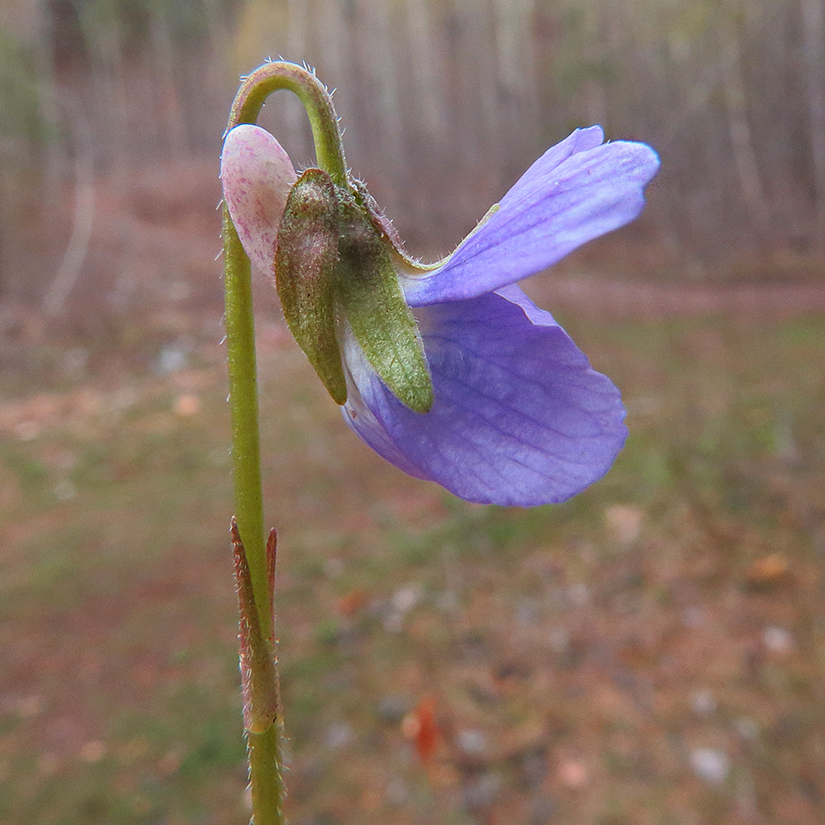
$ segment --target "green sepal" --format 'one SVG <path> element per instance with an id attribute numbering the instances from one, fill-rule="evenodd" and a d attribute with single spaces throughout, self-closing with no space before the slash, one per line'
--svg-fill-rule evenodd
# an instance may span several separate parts
<path id="1" fill-rule="evenodd" d="M 394 395 L 414 412 L 427 413 L 433 405 L 433 386 L 420 335 L 414 316 L 405 300 L 393 266 L 389 248 L 365 207 L 359 204 L 348 191 L 339 188 L 338 262 L 336 269 L 336 286 L 343 313 L 369 362 Z"/>
<path id="2" fill-rule="evenodd" d="M 279 228 L 274 265 L 276 286 L 288 326 L 333 399 L 340 405 L 347 401 L 347 387 L 335 331 L 335 285 L 339 229 L 336 190 L 329 175 L 320 169 L 311 168 L 304 172 L 290 191 Z"/>

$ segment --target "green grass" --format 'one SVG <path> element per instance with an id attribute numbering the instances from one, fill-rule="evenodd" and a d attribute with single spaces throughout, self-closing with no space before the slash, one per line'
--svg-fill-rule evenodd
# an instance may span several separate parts
<path id="1" fill-rule="evenodd" d="M 734 823 L 746 805 L 765 820 L 814 825 L 825 797 L 825 717 L 819 692 L 825 673 L 825 616 L 821 596 L 825 531 L 825 327 L 817 316 L 768 324 L 709 317 L 663 322 L 592 323 L 562 318 L 595 363 L 624 389 L 631 437 L 609 476 L 566 505 L 524 511 L 468 505 L 383 463 L 353 437 L 291 343 L 261 352 L 264 471 L 268 517 L 279 529 L 277 608 L 290 768 L 290 813 L 293 823 L 532 821 Z M 74 383 L 50 369 L 0 386 L 0 645 L 0 822 L 46 824 L 242 823 L 245 774 L 235 647 L 236 621 L 228 537 L 232 493 L 226 451 L 229 427 L 220 350 L 204 343 L 195 369 L 158 378 L 130 360 L 103 379 Z M 444 737 L 432 763 L 421 764 L 399 721 L 427 695 L 434 696 Z M 690 752 L 703 746 L 721 750 L 731 761 L 730 775 L 716 786 L 691 771 Z M 766 644 L 767 627 L 789 632 L 787 650 Z M 760 580 L 759 564 L 774 555 L 786 569 Z M 189 416 L 175 410 L 181 396 L 198 396 L 198 410 Z M 710 691 L 714 708 L 696 711 L 695 695 Z M 637 530 L 619 534 L 626 518 L 638 519 Z M 479 752 L 460 751 L 465 741 L 481 741 Z"/>

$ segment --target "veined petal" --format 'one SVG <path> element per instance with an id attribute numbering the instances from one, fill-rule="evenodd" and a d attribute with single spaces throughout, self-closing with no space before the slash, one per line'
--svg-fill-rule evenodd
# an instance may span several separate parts
<path id="1" fill-rule="evenodd" d="M 374 378 L 380 386 L 384 386 L 353 338 L 350 342 L 352 347 L 351 353 L 358 361 L 347 365 L 352 368 L 352 372 L 348 372 L 348 398 L 342 410 L 345 419 L 356 434 L 369 446 L 383 458 L 406 473 L 416 478 L 429 479 L 424 471 L 415 466 L 406 458 L 382 424 L 375 416 L 367 405 L 352 377 L 353 372 L 359 374 L 360 385 L 364 385 L 364 376 L 369 376 L 367 383 Z M 388 390 L 388 396 L 396 400 Z"/>
<path id="2" fill-rule="evenodd" d="M 225 138 L 221 159 L 221 178 L 225 200 L 240 240 L 251 262 L 253 271 L 272 277 L 278 230 L 289 192 L 297 179 L 297 175 L 286 152 L 269 132 L 257 126 L 242 124 L 232 129 Z"/>
<path id="3" fill-rule="evenodd" d="M 575 130 L 564 140 L 545 151 L 543 155 L 533 163 L 502 199 L 501 206 L 505 206 L 511 199 L 517 196 L 535 180 L 539 186 L 546 185 L 545 177 L 548 172 L 556 168 L 562 163 L 575 154 L 599 147 L 604 143 L 604 131 L 599 125 Z"/>
<path id="4" fill-rule="evenodd" d="M 618 390 L 607 378 L 592 369 L 584 355 L 549 314 L 536 307 L 517 286 L 475 298 L 425 307 L 416 311 L 432 375 L 435 401 L 429 413 L 416 414 L 400 403 L 370 367 L 351 334 L 343 342 L 350 390 L 343 416 L 357 434 L 387 460 L 414 476 L 436 481 L 457 496 L 473 502 L 525 506 L 564 501 L 604 475 L 625 441 L 624 411 Z"/>
<path id="5" fill-rule="evenodd" d="M 562 143 L 548 150 L 525 174 L 503 198 L 497 211 L 463 241 L 444 266 L 425 276 L 400 278 L 410 306 L 420 306 L 475 297 L 521 280 L 553 264 L 584 243 L 624 225 L 637 217 L 644 207 L 643 189 L 659 169 L 658 155 L 645 144 L 621 141 L 605 144 L 599 127 L 574 132 Z"/>

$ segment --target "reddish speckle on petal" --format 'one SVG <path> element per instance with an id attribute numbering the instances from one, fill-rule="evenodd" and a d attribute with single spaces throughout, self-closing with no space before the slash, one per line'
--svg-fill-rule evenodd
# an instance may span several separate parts
<path id="1" fill-rule="evenodd" d="M 240 239 L 251 261 L 254 270 L 271 275 L 278 230 L 289 192 L 297 179 L 297 175 L 287 153 L 270 133 L 260 127 L 244 124 L 231 130 L 225 140 L 221 160 L 221 178 L 225 199 Z"/>

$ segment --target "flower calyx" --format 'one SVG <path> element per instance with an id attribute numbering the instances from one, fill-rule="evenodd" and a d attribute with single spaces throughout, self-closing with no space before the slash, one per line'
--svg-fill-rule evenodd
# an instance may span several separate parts
<path id="1" fill-rule="evenodd" d="M 278 233 L 274 267 L 276 286 L 290 330 L 336 403 L 343 404 L 348 396 L 335 329 L 334 274 L 338 256 L 338 227 L 335 188 L 329 175 L 319 169 L 307 169 L 290 190 Z"/>
<path id="2" fill-rule="evenodd" d="M 393 264 L 394 243 L 364 192 L 337 185 L 324 170 L 307 168 L 290 191 L 279 227 L 274 266 L 276 285 L 288 326 L 334 400 L 340 405 L 347 401 L 347 384 L 339 342 L 352 335 L 369 362 L 395 396 L 413 412 L 428 412 L 433 402 L 432 382 L 416 320 L 405 300 Z"/>

